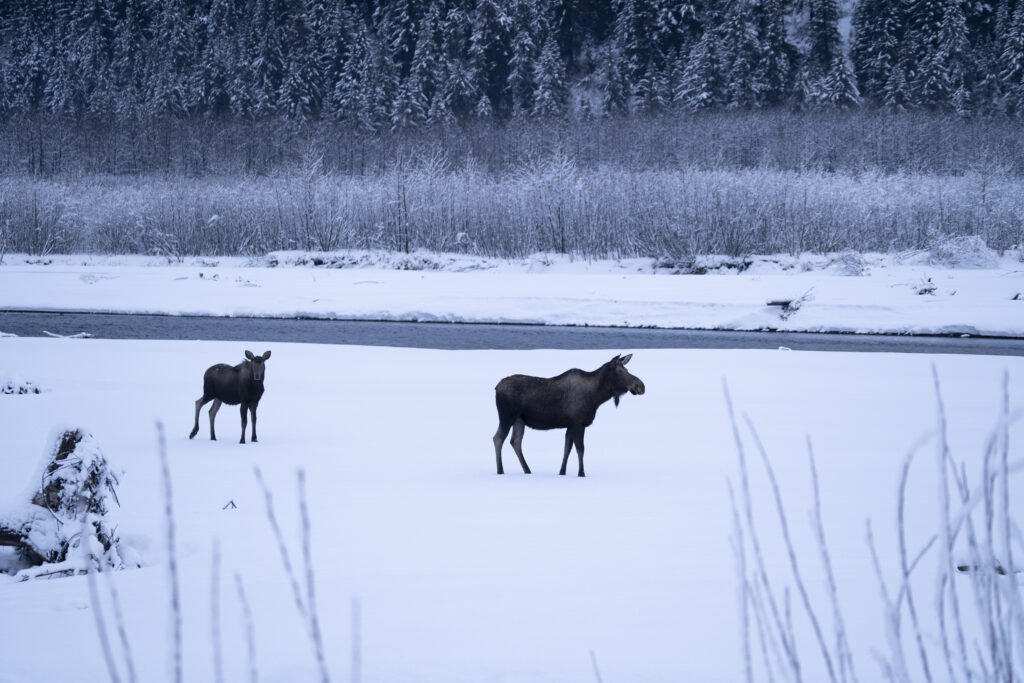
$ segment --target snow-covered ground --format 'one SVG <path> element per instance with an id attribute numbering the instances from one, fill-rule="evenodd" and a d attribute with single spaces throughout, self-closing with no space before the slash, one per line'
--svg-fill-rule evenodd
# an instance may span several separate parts
<path id="1" fill-rule="evenodd" d="M 524 476 L 507 445 L 504 477 L 493 473 L 494 383 L 514 371 L 549 377 L 571 366 L 594 369 L 613 351 L 442 351 L 287 344 L 0 338 L 0 381 L 33 382 L 42 394 L 0 395 L 0 499 L 9 505 L 29 484 L 59 425 L 83 426 L 121 469 L 119 531 L 145 566 L 113 574 L 138 680 L 172 681 L 170 589 L 155 421 L 166 425 L 182 598 L 185 681 L 215 680 L 211 620 L 212 548 L 220 547 L 219 602 L 225 680 L 249 681 L 244 621 L 233 574 L 238 573 L 251 604 L 259 681 L 316 680 L 315 658 L 271 531 L 254 467 L 266 478 L 300 583 L 305 585 L 296 471 L 306 470 L 316 596 L 331 680 L 351 680 L 354 665 L 364 681 L 595 681 L 623 681 L 743 681 L 743 666 L 727 478 L 738 486 L 736 453 L 722 390 L 725 378 L 738 412 L 749 414 L 775 464 L 807 586 L 831 635 L 822 571 L 806 512 L 813 506 L 805 436 L 813 438 L 832 560 L 860 681 L 882 679 L 871 650 L 886 651 L 882 603 L 865 539 L 865 520 L 871 518 L 886 580 L 897 577 L 896 489 L 905 453 L 937 423 L 931 364 L 942 382 L 952 453 L 976 482 L 985 442 L 1000 413 L 1002 376 L 1008 371 L 1011 405 L 1019 408 L 1024 394 L 1024 358 L 752 351 L 636 351 L 629 369 L 645 381 L 648 392 L 602 407 L 587 434 L 587 478 L 559 477 L 562 433 L 528 431 L 523 446 L 534 475 Z M 333 297 L 325 312 L 359 300 L 355 278 L 384 281 L 383 290 L 424 274 L 184 266 L 167 268 L 62 265 L 0 267 L 3 297 L 33 307 L 135 308 L 223 312 L 284 312 L 301 296 Z M 0 681 L 108 680 L 85 577 L 20 582 L 0 577 Z M 259 414 L 259 443 L 239 445 L 237 410 L 226 407 L 218 414 L 218 442 L 208 441 L 205 409 L 196 440 L 187 439 L 204 368 L 215 362 L 239 362 L 244 348 L 273 351 Z M 910 470 L 906 528 L 912 553 L 937 529 L 935 446 L 931 442 Z M 770 579 L 781 588 L 789 579 L 787 560 L 762 468 L 750 449 L 753 499 Z M 638 299 L 687 287 L 679 277 L 549 275 L 562 296 L 574 278 L 608 288 L 618 279 Z M 926 647 L 938 651 L 937 623 L 932 617 L 935 549 L 916 572 Z M 825 680 L 810 628 L 793 593 L 793 617 L 806 680 Z M 111 615 L 108 581 L 98 582 L 122 679 L 126 669 Z M 1010 429 L 1010 458 L 1020 459 L 1024 430 L 1018 423 Z M 249 292 L 267 295 L 269 311 L 258 309 Z M 136 291 L 155 278 L 166 280 L 156 292 Z M 974 603 L 963 597 L 969 636 Z M 259 281 L 261 288 L 241 288 L 235 277 Z M 10 282 L 31 283 L 41 284 L 11 293 Z M 358 623 L 358 657 L 353 658 L 353 623 Z M 801 276 L 772 276 L 766 282 L 799 281 Z M 967 292 L 972 272 L 954 284 Z M 438 283 L 463 275 L 442 272 Z"/>
<path id="2" fill-rule="evenodd" d="M 643 259 L 591 262 L 550 255 L 515 261 L 426 253 L 395 255 L 367 252 L 332 254 L 280 253 L 257 259 L 230 258 L 190 259 L 172 263 L 151 257 L 60 256 L 37 258 L 7 254 L 0 266 L 0 309 L 19 310 L 123 312 L 242 316 L 300 316 L 348 319 L 497 322 L 754 330 L 966 334 L 1024 337 L 1024 264 L 1016 251 L 1000 258 L 982 245 L 969 242 L 951 249 L 894 255 L 777 256 L 748 259 L 699 258 L 696 263 L 676 264 Z M 798 311 L 766 304 L 800 299 Z M 676 274 L 680 270 L 706 269 L 706 274 Z"/>

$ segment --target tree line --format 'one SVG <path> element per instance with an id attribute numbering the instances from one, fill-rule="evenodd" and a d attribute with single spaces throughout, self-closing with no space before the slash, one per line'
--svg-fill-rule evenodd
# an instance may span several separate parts
<path id="1" fill-rule="evenodd" d="M 1024 0 L 860 0 L 854 7 L 848 41 L 841 38 L 838 0 L 441 0 L 425 3 L 397 0 L 5 0 L 0 11 L 0 113 L 5 117 L 45 114 L 84 118 L 144 120 L 165 117 L 326 119 L 347 122 L 372 131 L 468 120 L 631 114 L 674 109 L 753 109 L 765 107 L 854 107 L 866 102 L 896 109 L 928 108 L 966 113 L 1024 112 Z"/>

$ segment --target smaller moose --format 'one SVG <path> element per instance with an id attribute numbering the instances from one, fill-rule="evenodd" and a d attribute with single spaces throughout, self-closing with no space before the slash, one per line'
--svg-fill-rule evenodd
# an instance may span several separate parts
<path id="1" fill-rule="evenodd" d="M 224 364 L 216 364 L 207 369 L 204 375 L 203 396 L 195 401 L 195 425 L 188 438 L 194 438 L 199 430 L 199 416 L 202 406 L 212 400 L 213 404 L 209 411 L 211 440 L 216 440 L 214 428 L 215 417 L 222 403 L 233 405 L 240 405 L 241 419 L 241 436 L 240 443 L 245 443 L 245 434 L 248 410 L 251 414 L 252 422 L 251 442 L 257 442 L 256 425 L 256 413 L 258 404 L 264 392 L 265 361 L 272 355 L 269 350 L 260 356 L 255 356 L 251 351 L 245 350 L 247 360 L 235 366 Z"/>
<path id="2" fill-rule="evenodd" d="M 574 444 L 578 455 L 579 465 L 578 477 L 585 476 L 583 462 L 585 429 L 592 424 L 598 408 L 611 398 L 617 407 L 621 396 L 627 392 L 641 396 L 645 391 L 644 383 L 624 369 L 633 354 L 624 357 L 616 356 L 593 372 L 572 369 L 552 378 L 541 378 L 522 375 L 512 375 L 501 380 L 495 388 L 499 425 L 493 439 L 496 455 L 498 475 L 503 474 L 502 446 L 511 428 L 512 432 L 511 444 L 525 473 L 530 473 L 521 448 L 525 427 L 543 430 L 566 428 L 565 443 L 560 475 L 565 475 L 569 456 Z"/>

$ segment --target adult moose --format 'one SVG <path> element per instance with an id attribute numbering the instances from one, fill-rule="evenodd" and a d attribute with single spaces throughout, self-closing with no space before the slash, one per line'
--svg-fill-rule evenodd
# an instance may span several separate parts
<path id="1" fill-rule="evenodd" d="M 543 378 L 521 375 L 512 375 L 501 380 L 495 388 L 499 425 L 493 439 L 495 448 L 498 474 L 503 474 L 502 447 L 508 432 L 512 430 L 511 444 L 525 473 L 530 474 L 521 446 L 526 427 L 543 430 L 566 428 L 565 443 L 560 475 L 565 475 L 571 448 L 575 445 L 579 461 L 578 476 L 584 477 L 584 430 L 593 423 L 598 407 L 612 398 L 617 406 L 621 396 L 627 392 L 641 396 L 645 391 L 644 383 L 626 370 L 625 366 L 631 358 L 631 354 L 624 357 L 618 355 L 592 372 L 571 369 L 553 378 Z"/>
<path id="2" fill-rule="evenodd" d="M 256 424 L 256 413 L 258 404 L 264 392 L 265 361 L 272 355 L 269 350 L 259 356 L 254 355 L 251 351 L 245 350 L 247 360 L 237 365 L 217 364 L 207 369 L 204 375 L 203 394 L 195 403 L 195 425 L 188 438 L 194 438 L 199 430 L 199 416 L 202 406 L 212 400 L 213 404 L 209 410 L 210 430 L 210 440 L 216 440 L 214 428 L 215 417 L 222 403 L 233 405 L 240 405 L 241 417 L 241 436 L 240 443 L 245 443 L 245 434 L 247 418 L 247 411 L 251 413 L 252 422 L 251 441 L 257 443 Z"/>

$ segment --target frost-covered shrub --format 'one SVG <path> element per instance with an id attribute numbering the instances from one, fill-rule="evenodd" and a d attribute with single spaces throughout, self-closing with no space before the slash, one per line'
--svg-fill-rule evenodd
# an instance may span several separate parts
<path id="1" fill-rule="evenodd" d="M 75 428 L 62 431 L 42 463 L 39 478 L 40 484 L 29 500 L 19 501 L 15 510 L 0 518 L 0 533 L 9 538 L 19 539 L 19 550 L 27 563 L 46 565 L 21 571 L 20 576 L 25 579 L 40 576 L 56 576 L 83 573 L 92 568 L 104 569 L 123 569 L 127 563 L 133 563 L 133 553 L 122 546 L 111 516 L 119 504 L 116 491 L 119 481 L 118 472 L 107 461 L 93 436 L 84 430 Z"/>
<path id="2" fill-rule="evenodd" d="M 845 276 L 861 276 L 868 274 L 868 267 L 863 255 L 858 252 L 852 251 L 845 251 L 835 256 L 830 262 L 829 265 L 837 274 Z"/>
<path id="3" fill-rule="evenodd" d="M 993 250 L 989 248 L 981 237 L 976 235 L 949 237 L 937 241 L 930 250 L 929 262 L 933 264 L 949 267 L 970 268 L 990 268 L 998 265 L 998 256 Z"/>
<path id="4" fill-rule="evenodd" d="M 0 378 L 0 394 L 13 395 L 36 394 L 42 393 L 40 387 L 29 381 L 18 381 L 11 379 L 6 379 Z"/>

